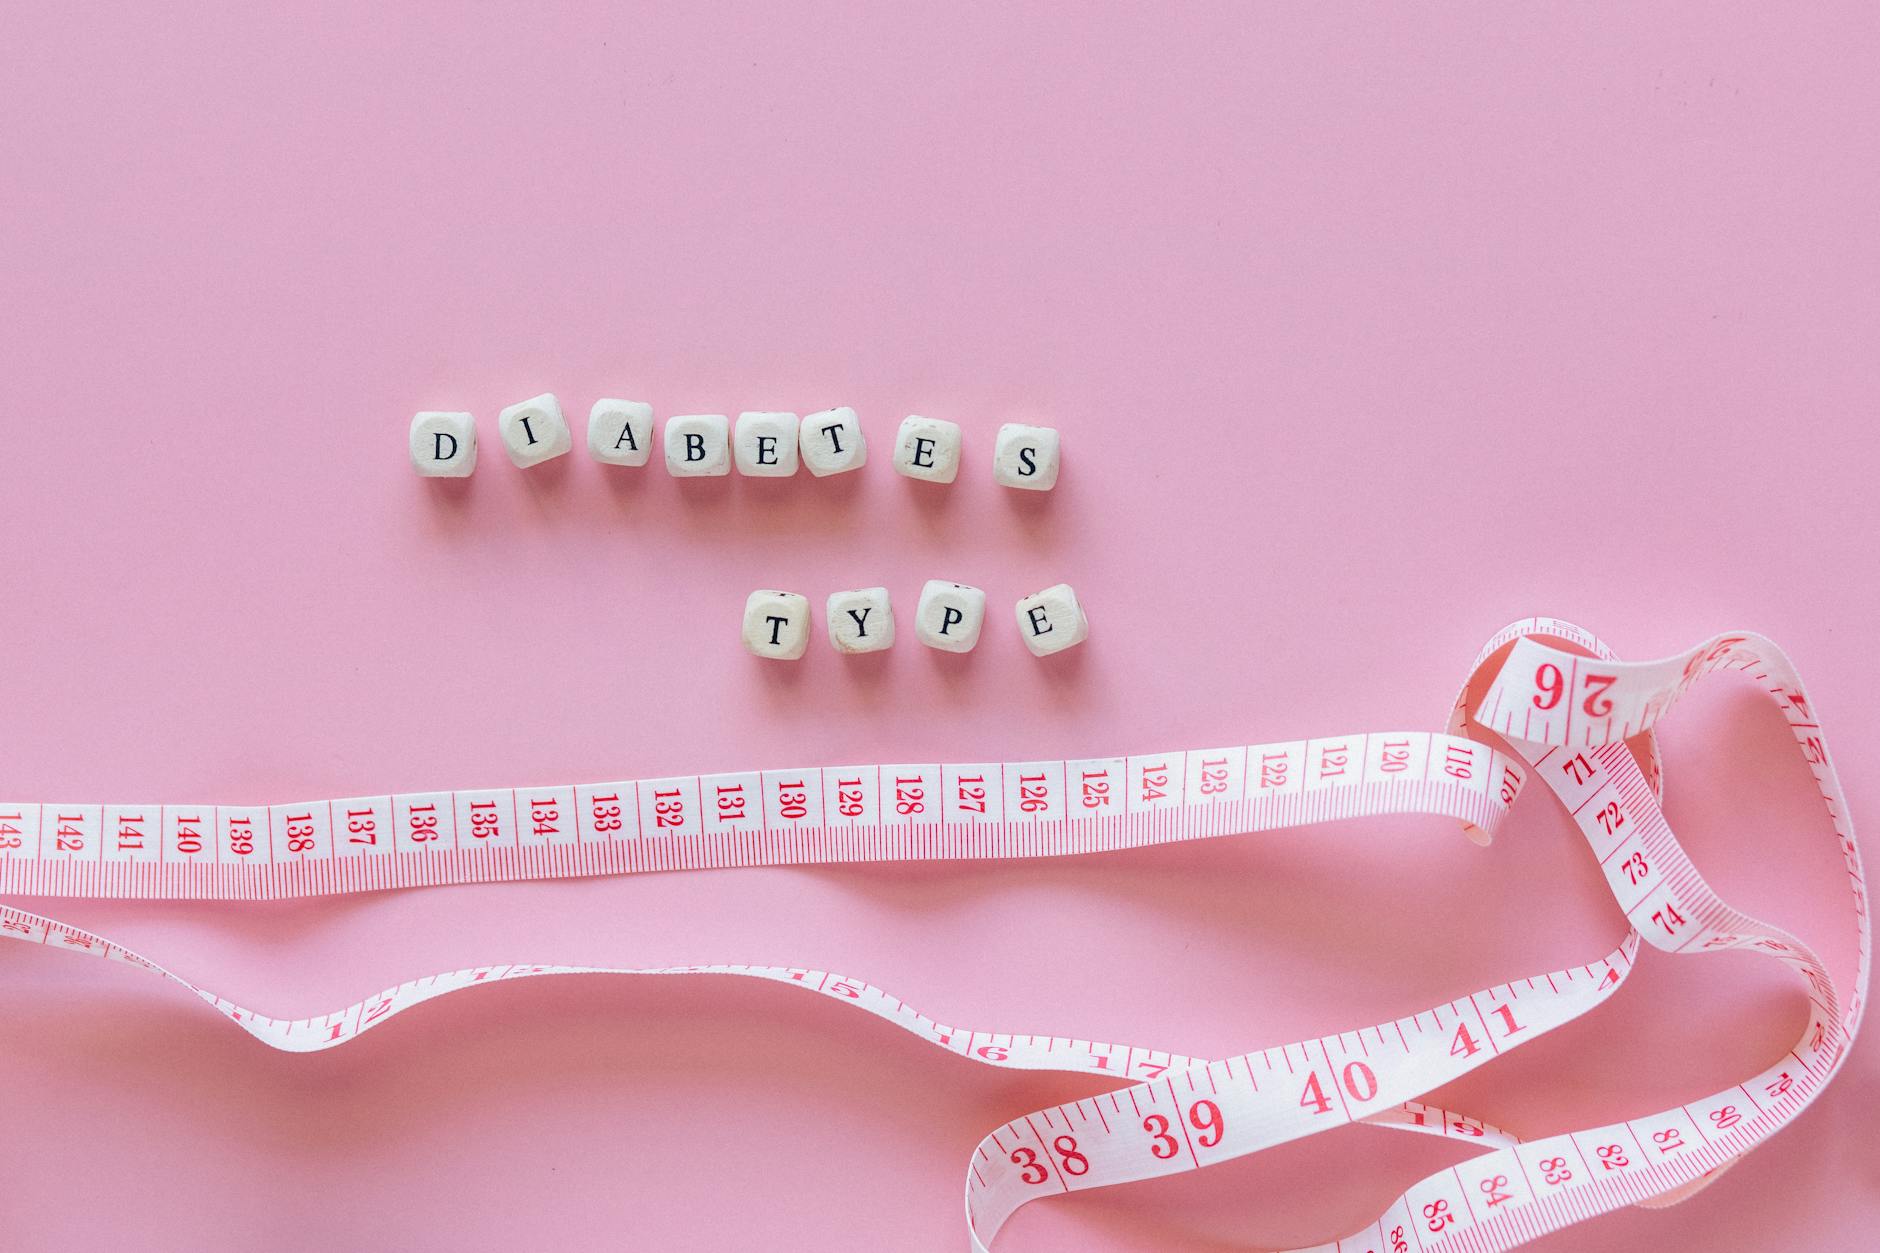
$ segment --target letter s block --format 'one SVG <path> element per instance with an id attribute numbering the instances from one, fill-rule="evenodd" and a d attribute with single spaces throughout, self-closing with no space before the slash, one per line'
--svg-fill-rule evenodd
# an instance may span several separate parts
<path id="1" fill-rule="evenodd" d="M 1060 436 L 1055 428 L 1018 424 L 1003 424 L 997 432 L 994 455 L 994 478 L 999 485 L 1026 490 L 1047 491 L 1054 487 L 1058 478 L 1061 456 Z"/>

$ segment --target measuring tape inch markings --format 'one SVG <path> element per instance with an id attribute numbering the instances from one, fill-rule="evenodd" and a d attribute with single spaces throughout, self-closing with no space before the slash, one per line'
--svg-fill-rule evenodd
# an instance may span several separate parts
<path id="1" fill-rule="evenodd" d="M 185 987 L 267 1045 L 298 1053 L 334 1047 L 435 996 L 499 980 L 564 974 L 727 975 L 775 981 L 861 1009 L 980 1065 L 1086 1074 L 1126 1086 L 1016 1118 L 983 1139 L 969 1163 L 965 1201 L 972 1249 L 983 1253 L 1017 1207 L 1043 1196 L 1192 1170 L 1351 1122 L 1462 1139 L 1485 1151 L 1414 1185 L 1363 1230 L 1318 1249 L 1340 1253 L 1504 1249 L 1627 1203 L 1668 1204 L 1697 1190 L 1807 1107 L 1843 1062 L 1865 1003 L 1871 935 L 1851 823 L 1814 712 L 1786 656 L 1759 635 L 1728 634 L 1666 661 L 1626 664 L 1577 626 L 1529 618 L 1492 637 L 1473 669 L 1480 675 L 1506 650 L 1479 702 L 1459 696 L 1448 733 L 1376 733 L 1266 745 L 1073 761 L 800 769 L 537 789 L 408 794 L 261 807 L 0 804 L 0 890 L 52 895 L 170 899 L 271 899 L 406 886 L 729 866 L 1087 853 L 1381 814 L 1424 813 L 1456 819 L 1479 841 L 1492 836 L 1530 775 L 1537 773 L 1579 824 L 1632 928 L 1619 948 L 1584 966 L 1517 979 L 1395 1021 L 1218 1060 L 1151 1048 L 945 1026 L 863 980 L 798 967 L 715 965 L 629 970 L 553 965 L 475 967 L 406 982 L 327 1015 L 283 1021 L 237 1005 L 105 939 L 34 914 L 0 906 L 0 936 L 139 965 Z M 1763 1073 L 1705 1099 L 1615 1125 L 1530 1140 L 1414 1099 L 1592 1009 L 1622 987 L 1642 944 L 1675 954 L 1749 948 L 1791 965 L 1806 983 L 1812 1014 L 1800 1041 Z M 1840 989 L 1805 944 L 1724 904 L 1700 878 L 1664 820 L 1654 724 L 1696 680 L 1719 668 L 1750 672 L 1782 709 L 1821 792 L 1848 869 L 1859 948 L 1852 989 Z M 1505 738 L 1507 753 L 1475 737 L 1487 731 Z"/>

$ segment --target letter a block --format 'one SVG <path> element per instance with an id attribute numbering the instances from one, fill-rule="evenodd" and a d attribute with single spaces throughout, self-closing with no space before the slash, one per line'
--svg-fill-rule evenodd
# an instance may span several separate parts
<path id="1" fill-rule="evenodd" d="M 594 459 L 605 464 L 625 466 L 644 466 L 649 460 L 652 449 L 653 413 L 651 404 L 615 399 L 603 399 L 596 402 L 590 412 L 588 431 L 588 447 Z"/>

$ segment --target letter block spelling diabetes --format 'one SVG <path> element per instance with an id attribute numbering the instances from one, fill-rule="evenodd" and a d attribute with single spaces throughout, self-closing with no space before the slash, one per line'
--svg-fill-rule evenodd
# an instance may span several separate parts
<path id="1" fill-rule="evenodd" d="M 528 468 L 565 454 L 572 449 L 571 435 L 555 395 L 545 393 L 503 409 L 498 416 L 499 435 L 512 462 L 520 468 Z"/>
<path id="2" fill-rule="evenodd" d="M 951 484 L 957 476 L 961 454 L 961 429 L 956 423 L 915 415 L 905 419 L 898 432 L 893 458 L 894 469 L 907 477 L 938 483 Z"/>
<path id="3" fill-rule="evenodd" d="M 801 422 L 799 439 L 801 459 L 814 476 L 823 477 L 858 469 L 867 462 L 867 446 L 856 412 L 852 408 L 839 407 L 806 415 Z"/>
<path id="4" fill-rule="evenodd" d="M 725 476 L 730 473 L 729 424 L 726 415 L 680 415 L 667 420 L 664 432 L 664 452 L 668 472 L 675 477 Z"/>
<path id="5" fill-rule="evenodd" d="M 738 418 L 733 439 L 735 462 L 739 474 L 752 477 L 791 477 L 797 473 L 799 457 L 798 443 L 799 422 L 796 414 L 776 412 L 743 412 Z"/>
<path id="6" fill-rule="evenodd" d="M 999 429 L 995 441 L 994 464 L 994 480 L 1003 486 L 1027 490 L 1048 491 L 1056 485 L 1060 464 L 1060 436 L 1054 428 L 1017 424 L 1004 424 Z"/>
<path id="7" fill-rule="evenodd" d="M 411 460 L 418 474 L 429 477 L 467 477 L 474 471 L 477 457 L 477 441 L 473 416 L 465 412 L 420 411 L 413 417 L 410 428 L 409 449 Z"/>
<path id="8" fill-rule="evenodd" d="M 649 403 L 603 398 L 595 403 L 590 412 L 588 430 L 588 446 L 593 459 L 605 464 L 627 466 L 643 466 L 648 463 L 652 449 L 653 411 Z"/>

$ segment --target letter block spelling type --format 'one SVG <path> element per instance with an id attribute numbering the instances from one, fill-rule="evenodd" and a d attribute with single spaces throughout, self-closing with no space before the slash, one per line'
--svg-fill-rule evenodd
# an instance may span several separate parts
<path id="1" fill-rule="evenodd" d="M 499 434 L 511 460 L 517 467 L 528 468 L 565 454 L 573 448 L 571 436 L 555 395 L 546 393 L 503 409 L 498 415 Z"/>
<path id="2" fill-rule="evenodd" d="M 643 466 L 648 463 L 652 449 L 653 413 L 651 404 L 617 399 L 600 399 L 591 408 L 588 427 L 588 447 L 594 459 L 605 464 L 625 466 Z"/>
<path id="3" fill-rule="evenodd" d="M 798 446 L 799 424 L 796 413 L 744 412 L 738 418 L 733 442 L 736 466 L 741 475 L 756 477 L 790 477 L 797 473 L 799 457 Z"/>
<path id="4" fill-rule="evenodd" d="M 810 612 L 807 598 L 799 594 L 761 588 L 749 595 L 744 611 L 742 635 L 746 648 L 756 656 L 773 659 L 790 660 L 800 659 L 806 650 L 810 632 Z"/>
<path id="5" fill-rule="evenodd" d="M 474 420 L 471 414 L 462 412 L 420 411 L 412 418 L 409 436 L 409 454 L 418 474 L 429 477 L 467 477 L 475 469 L 477 448 Z"/>
<path id="6" fill-rule="evenodd" d="M 724 476 L 730 473 L 729 424 L 726 415 L 682 415 L 667 419 L 664 431 L 664 448 L 667 470 L 676 477 Z"/>
<path id="7" fill-rule="evenodd" d="M 806 415 L 801 421 L 799 438 L 802 461 L 816 477 L 822 477 L 859 469 L 867 462 L 867 447 L 857 414 L 852 408 L 838 407 Z"/>
<path id="8" fill-rule="evenodd" d="M 856 654 L 890 649 L 894 641 L 895 627 L 889 593 L 885 586 L 835 592 L 828 597 L 826 605 L 826 624 L 831 644 L 841 654 Z"/>
<path id="9" fill-rule="evenodd" d="M 933 579 L 924 585 L 916 610 L 916 636 L 922 643 L 939 650 L 962 653 L 971 651 L 978 641 L 983 624 L 986 601 L 985 592 L 978 587 Z"/>
<path id="10" fill-rule="evenodd" d="M 1017 601 L 1016 616 L 1022 638 L 1034 656 L 1044 656 L 1063 651 L 1083 642 L 1088 636 L 1088 623 L 1086 615 L 1070 584 L 1059 584 Z"/>
<path id="11" fill-rule="evenodd" d="M 1055 487 L 1060 467 L 1060 435 L 1054 428 L 1016 424 L 1003 424 L 996 435 L 994 458 L 994 475 L 996 482 L 1003 486 L 1028 490 L 1047 491 Z"/>
<path id="12" fill-rule="evenodd" d="M 905 419 L 898 432 L 893 458 L 894 467 L 899 473 L 912 478 L 939 483 L 952 483 L 957 475 L 961 452 L 961 429 L 956 423 L 914 415 Z"/>

